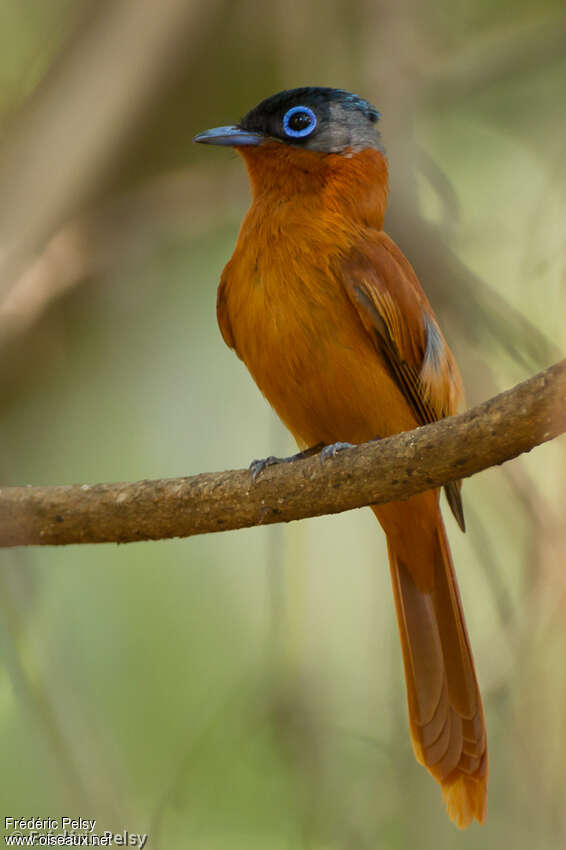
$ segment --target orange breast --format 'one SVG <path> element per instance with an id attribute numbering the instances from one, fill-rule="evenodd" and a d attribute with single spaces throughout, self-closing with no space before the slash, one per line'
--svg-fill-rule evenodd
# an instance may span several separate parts
<path id="1" fill-rule="evenodd" d="M 371 338 L 364 328 L 339 279 L 339 265 L 342 252 L 336 243 L 329 243 L 315 226 L 301 224 L 301 215 L 285 212 L 284 220 L 276 214 L 264 215 L 262 209 L 254 206 L 245 220 L 235 253 L 224 273 L 224 308 L 236 351 L 244 361 L 262 392 L 302 447 L 341 440 L 356 443 L 415 427 L 416 422 L 405 399 L 390 376 Z"/>

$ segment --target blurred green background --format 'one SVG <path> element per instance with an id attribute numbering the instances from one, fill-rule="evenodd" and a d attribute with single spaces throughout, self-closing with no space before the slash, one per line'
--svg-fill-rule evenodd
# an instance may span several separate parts
<path id="1" fill-rule="evenodd" d="M 391 170 L 391 203 L 386 227 L 414 263 L 461 364 L 470 404 L 483 400 L 559 358 L 565 344 L 566 262 L 566 14 L 562 2 L 311 0 L 210 0 L 206 5 L 182 0 L 3 0 L 0 9 L 0 384 L 1 412 L 0 475 L 4 484 L 52 484 L 166 477 L 246 466 L 252 458 L 294 449 L 241 363 L 222 343 L 215 319 L 216 286 L 249 200 L 244 167 L 233 152 L 192 147 L 195 132 L 236 120 L 265 95 L 300 84 L 334 85 L 355 91 L 379 106 Z M 407 728 L 404 683 L 383 537 L 369 511 L 170 542 L 7 550 L 0 553 L 0 816 L 96 817 L 98 828 L 150 833 L 149 848 L 367 850 L 377 848 L 556 848 L 566 846 L 566 625 L 565 442 L 560 440 L 466 482 L 467 535 L 447 519 L 487 712 L 491 771 L 488 823 L 461 833 L 447 820 L 436 783 L 414 761 Z"/>

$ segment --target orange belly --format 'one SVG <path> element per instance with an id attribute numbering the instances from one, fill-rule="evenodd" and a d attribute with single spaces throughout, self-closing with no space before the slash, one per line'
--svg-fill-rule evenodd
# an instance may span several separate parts
<path id="1" fill-rule="evenodd" d="M 260 255 L 248 248 L 248 241 L 243 239 L 227 269 L 226 304 L 237 353 L 245 363 L 258 386 L 301 447 L 339 441 L 358 443 L 416 427 L 416 420 L 334 273 L 331 260 L 318 264 L 310 252 L 288 257 L 280 245 Z"/>

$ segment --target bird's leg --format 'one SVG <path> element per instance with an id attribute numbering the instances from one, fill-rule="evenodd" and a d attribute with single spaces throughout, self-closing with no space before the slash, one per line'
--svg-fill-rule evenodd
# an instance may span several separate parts
<path id="1" fill-rule="evenodd" d="M 322 442 L 305 450 L 288 457 L 283 458 L 272 456 L 262 459 L 257 459 L 252 461 L 249 466 L 252 482 L 255 482 L 258 477 L 265 468 L 269 466 L 285 463 L 290 463 L 311 457 L 317 454 L 326 448 Z"/>

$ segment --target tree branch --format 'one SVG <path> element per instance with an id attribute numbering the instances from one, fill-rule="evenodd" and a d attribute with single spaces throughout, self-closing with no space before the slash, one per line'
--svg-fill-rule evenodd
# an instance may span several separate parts
<path id="1" fill-rule="evenodd" d="M 459 416 L 345 451 L 323 464 L 318 457 L 291 464 L 267 468 L 253 485 L 248 470 L 209 473 L 183 478 L 112 484 L 0 488 L 0 546 L 137 541 L 181 537 L 335 513 L 371 504 L 400 500 L 504 462 L 566 431 L 566 359 L 520 384 Z"/>

